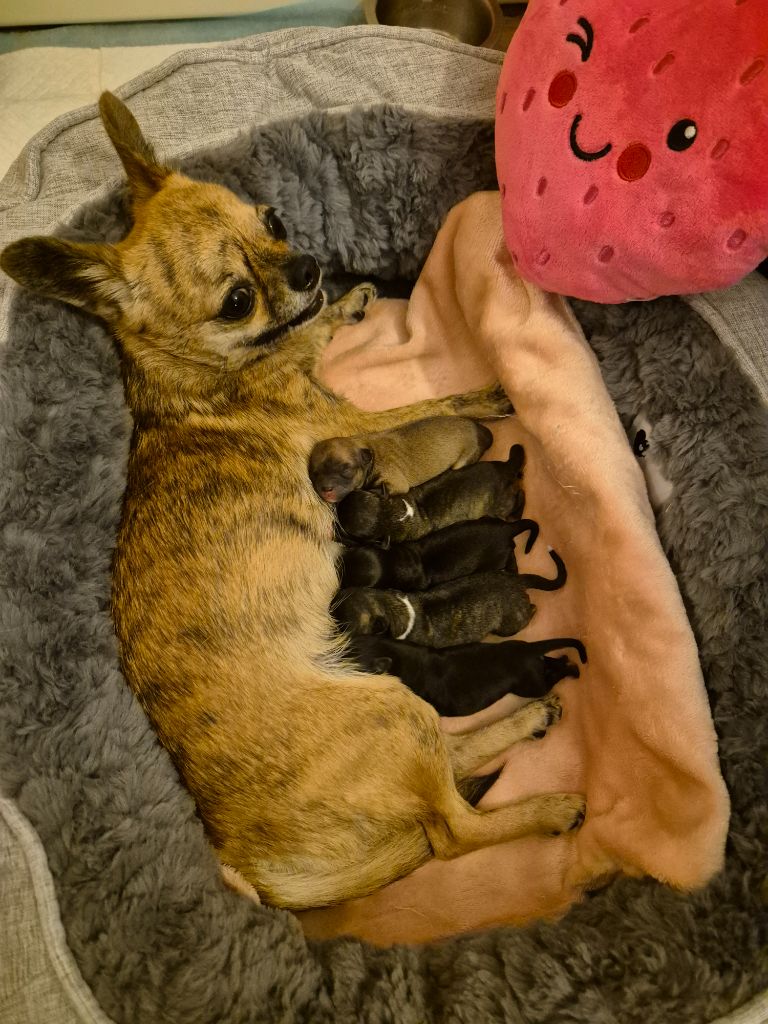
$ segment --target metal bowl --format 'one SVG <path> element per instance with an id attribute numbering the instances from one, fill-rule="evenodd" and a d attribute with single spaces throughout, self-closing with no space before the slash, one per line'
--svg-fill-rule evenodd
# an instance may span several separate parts
<path id="1" fill-rule="evenodd" d="M 445 34 L 461 42 L 479 46 L 492 47 L 498 36 L 502 20 L 501 8 L 495 0 L 367 0 L 365 5 L 367 21 L 371 24 L 431 29 Z"/>

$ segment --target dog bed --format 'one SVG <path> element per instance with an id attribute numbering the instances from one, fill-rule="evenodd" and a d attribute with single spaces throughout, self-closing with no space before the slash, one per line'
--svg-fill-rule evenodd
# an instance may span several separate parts
<path id="1" fill-rule="evenodd" d="M 730 352 L 711 327 L 735 308 L 741 321 L 735 342 L 760 329 L 768 298 L 755 280 L 696 310 L 676 298 L 612 308 L 573 303 L 632 439 L 643 429 L 660 539 L 675 570 L 699 647 L 733 809 L 724 871 L 704 890 L 686 896 L 650 880 L 622 879 L 578 903 L 560 923 L 501 929 L 418 948 L 372 949 L 352 940 L 308 943 L 292 914 L 256 907 L 224 889 L 191 802 L 120 675 L 108 609 L 110 560 L 120 508 L 130 427 L 111 341 L 100 325 L 77 312 L 20 292 L 3 280 L 1 302 L 3 539 L 0 782 L 26 850 L 36 845 L 19 814 L 33 827 L 47 858 L 67 945 L 77 964 L 62 992 L 77 1020 L 100 1019 L 82 978 L 103 1010 L 116 1022 L 399 1021 L 703 1022 L 744 1005 L 768 985 L 765 956 L 768 846 L 764 768 L 768 739 L 764 713 L 768 438 L 764 408 L 749 377 L 750 349 Z M 500 58 L 417 33 L 355 28 L 338 32 L 297 31 L 176 58 L 122 91 L 149 134 L 189 171 L 279 207 L 295 242 L 317 255 L 330 275 L 342 270 L 414 279 L 449 208 L 473 191 L 494 187 L 492 111 Z M 119 238 L 127 215 L 116 160 L 90 108 L 60 119 L 33 142 L 2 185 L 0 245 L 25 233 L 61 232 L 78 239 Z M 6 1004 L 18 1014 L 29 973 L 22 962 L 6 974 Z M 54 915 L 38 857 L 30 871 L 42 921 Z M 43 938 L 51 961 L 66 954 L 55 926 Z M 69 1020 L 47 1009 L 31 1019 Z"/>

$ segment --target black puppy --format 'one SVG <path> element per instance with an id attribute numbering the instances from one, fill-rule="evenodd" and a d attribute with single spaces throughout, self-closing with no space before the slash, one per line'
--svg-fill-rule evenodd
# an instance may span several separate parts
<path id="1" fill-rule="evenodd" d="M 584 645 L 574 638 L 557 638 L 533 642 L 512 640 L 499 643 L 471 643 L 440 650 L 384 637 L 352 637 L 347 650 L 360 668 L 373 673 L 387 673 L 399 677 L 414 693 L 434 706 L 440 715 L 453 716 L 470 715 L 487 707 L 508 693 L 523 697 L 540 698 L 565 677 L 579 678 L 579 668 L 566 657 L 547 657 L 549 652 L 569 648 L 575 648 L 583 665 L 587 659 Z"/>
<path id="2" fill-rule="evenodd" d="M 524 505 L 524 493 L 521 486 L 525 457 L 523 446 L 513 445 L 506 462 L 496 461 L 481 462 L 456 470 L 449 470 L 399 496 L 384 497 L 365 491 L 354 491 L 337 505 L 339 539 L 353 537 L 364 541 L 398 542 L 416 540 L 429 533 L 457 523 L 489 516 L 506 520 L 520 519 Z"/>
<path id="3" fill-rule="evenodd" d="M 511 522 L 485 517 L 478 520 L 453 525 L 426 536 L 422 539 L 393 546 L 387 549 L 363 546 L 347 548 L 343 551 L 340 587 L 376 587 L 409 591 L 425 590 L 440 583 L 477 573 L 503 569 L 513 572 L 517 571 L 513 539 L 522 532 L 530 533 L 524 551 L 529 552 L 538 535 L 539 527 L 534 521 L 525 519 Z"/>
<path id="4" fill-rule="evenodd" d="M 480 641 L 489 633 L 510 636 L 522 629 L 531 619 L 536 609 L 526 594 L 527 589 L 555 590 L 565 583 L 567 576 L 564 564 L 556 552 L 550 551 L 559 573 L 552 580 L 533 574 L 517 575 L 502 571 L 481 573 L 444 583 L 424 592 L 414 593 L 366 588 L 353 588 L 341 592 L 332 610 L 336 619 L 355 635 L 389 635 L 396 639 L 409 639 L 415 643 L 439 648 Z"/>

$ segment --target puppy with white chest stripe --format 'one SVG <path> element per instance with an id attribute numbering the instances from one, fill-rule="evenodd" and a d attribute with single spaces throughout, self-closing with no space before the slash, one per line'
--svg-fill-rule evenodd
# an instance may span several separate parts
<path id="1" fill-rule="evenodd" d="M 567 572 L 562 559 L 550 548 L 550 555 L 557 569 L 557 575 L 551 579 L 534 574 L 519 574 L 503 571 L 486 572 L 451 580 L 425 591 L 408 593 L 370 588 L 353 588 L 340 593 L 334 606 L 334 616 L 354 635 L 384 635 L 436 648 L 443 648 L 480 641 L 489 633 L 510 636 L 522 629 L 532 618 L 536 608 L 527 596 L 527 589 L 556 590 L 566 584 Z"/>

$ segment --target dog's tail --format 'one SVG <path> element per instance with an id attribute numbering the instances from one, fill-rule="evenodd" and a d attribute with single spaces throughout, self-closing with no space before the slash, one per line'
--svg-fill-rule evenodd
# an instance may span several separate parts
<path id="1" fill-rule="evenodd" d="M 532 654 L 545 655 L 553 651 L 569 648 L 575 649 L 582 665 L 587 663 L 587 654 L 584 644 L 580 641 L 574 638 L 561 638 L 563 637 L 537 641 L 528 642 L 527 648 Z"/>
<path id="2" fill-rule="evenodd" d="M 554 550 L 549 549 L 550 555 L 557 568 L 557 576 L 553 579 L 548 579 L 542 576 L 533 574 L 522 574 L 518 577 L 526 589 L 535 589 L 549 591 L 556 590 L 562 587 L 565 583 L 567 579 L 567 571 L 564 563 L 558 554 Z"/>
<path id="3" fill-rule="evenodd" d="M 510 537 L 513 538 L 517 536 L 521 533 L 528 532 L 528 536 L 524 550 L 526 554 L 530 552 L 539 535 L 539 525 L 531 519 L 521 519 L 509 524 L 511 526 Z"/>

